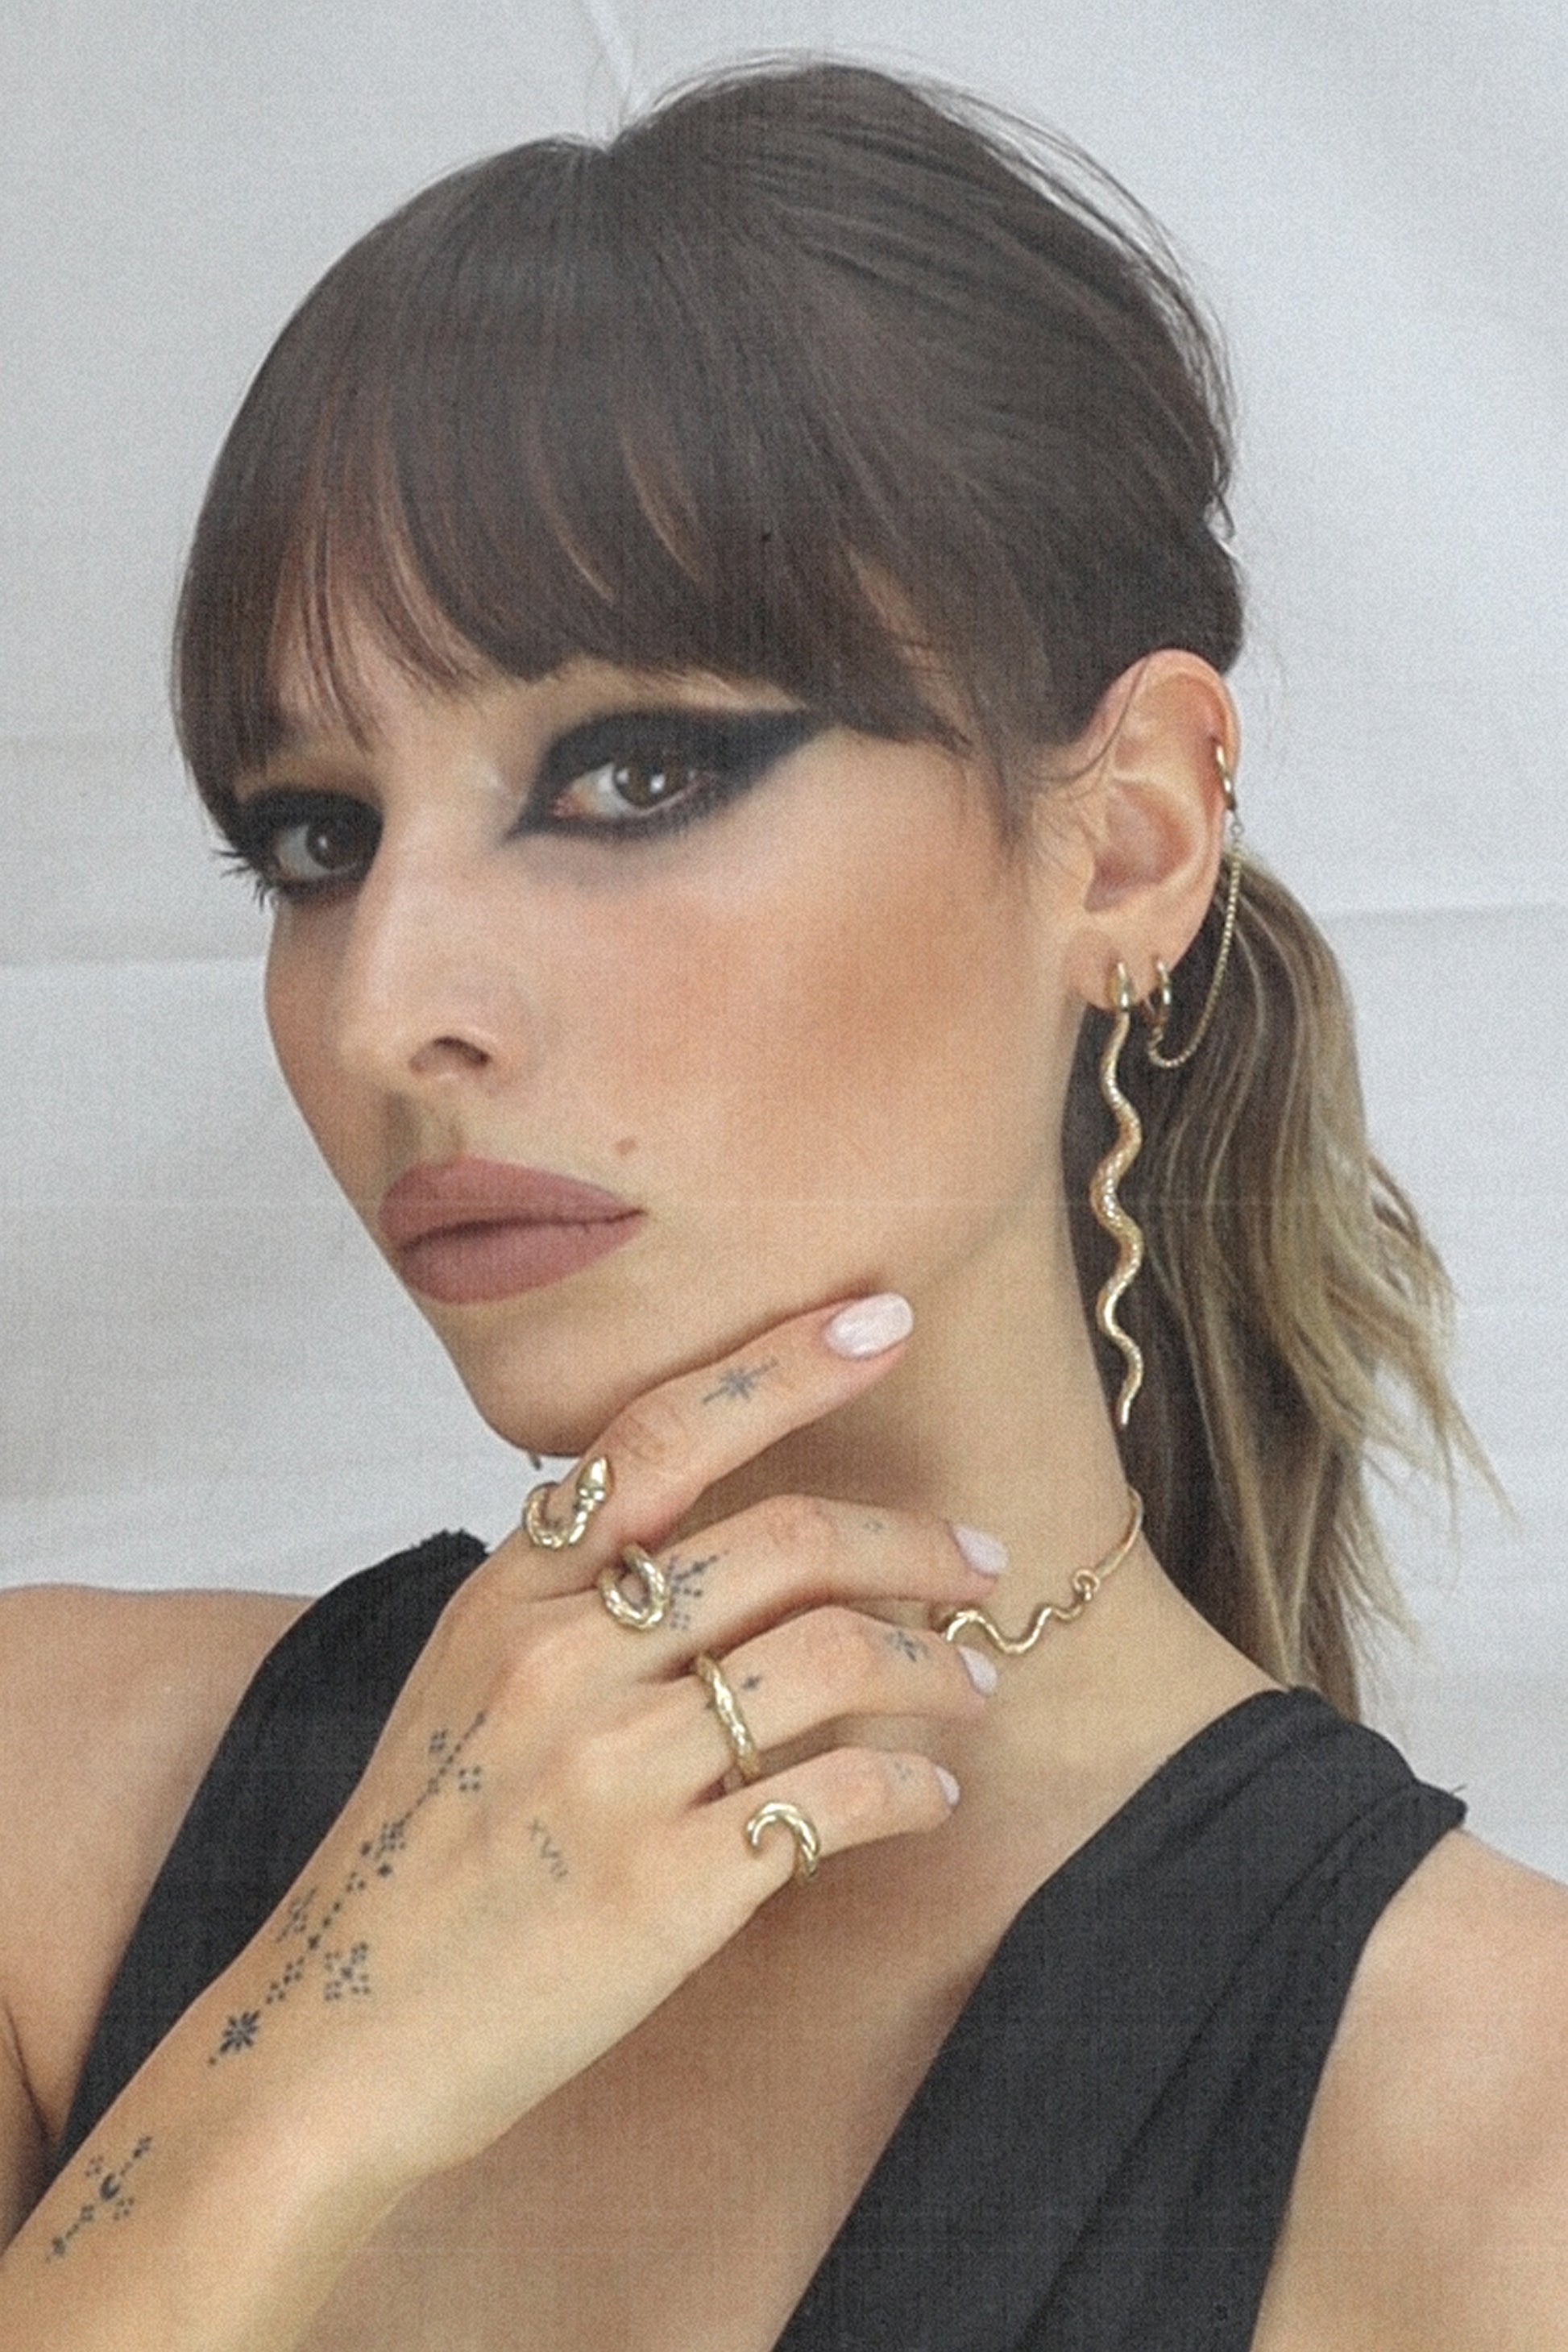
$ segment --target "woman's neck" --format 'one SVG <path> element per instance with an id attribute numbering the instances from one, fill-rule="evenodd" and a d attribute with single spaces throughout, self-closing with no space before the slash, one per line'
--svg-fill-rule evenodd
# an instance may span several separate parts
<path id="1" fill-rule="evenodd" d="M 1005 1632 L 1019 1632 L 1041 1601 L 1069 1601 L 1072 1575 L 1110 1551 L 1128 1525 L 1128 1490 L 1080 1303 L 1061 1203 L 999 1228 L 982 1253 L 915 1296 L 916 1329 L 902 1364 L 848 1409 L 794 1433 L 706 1494 L 695 1524 L 710 1524 L 768 1495 L 792 1492 L 883 1505 L 968 1523 L 1003 1539 L 1010 1557 L 989 1612 Z M 1142 1540 L 1078 1621 L 1048 1629 L 1026 1657 L 1001 1660 L 998 1700 L 974 1732 L 954 1737 L 946 1727 L 935 1748 L 977 1799 L 1064 1770 L 1081 1776 L 1147 1751 L 1151 1766 L 1201 1723 L 1268 1681 L 1189 1606 Z M 898 1726 L 863 1724 L 846 1735 L 897 1745 Z M 877 1612 L 921 1624 L 923 1610 L 894 1607 Z"/>
<path id="2" fill-rule="evenodd" d="M 1023 1591 L 1030 1570 L 1041 1581 L 1108 1549 L 1125 1520 L 1125 1486 L 1082 1313 L 1064 1223 L 1030 1202 L 994 1229 L 977 1252 L 914 1291 L 915 1331 L 900 1365 L 848 1407 L 794 1433 L 708 1492 L 700 1513 L 707 1523 L 771 1493 L 818 1494 L 940 1515 L 983 1528 L 1007 1542 L 1015 1562 L 1003 1589 Z"/>

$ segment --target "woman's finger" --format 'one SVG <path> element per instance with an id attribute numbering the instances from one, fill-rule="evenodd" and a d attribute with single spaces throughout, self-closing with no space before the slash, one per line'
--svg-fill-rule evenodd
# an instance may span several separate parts
<path id="1" fill-rule="evenodd" d="M 662 1382 L 625 1407 L 582 1457 L 584 1465 L 602 1459 L 610 1465 L 609 1492 L 588 1513 L 570 1553 L 574 1583 L 633 1540 L 647 1548 L 659 1543 L 713 1484 L 785 1434 L 847 1402 L 889 1369 L 912 1327 L 911 1309 L 898 1294 L 886 1294 L 792 1318 L 716 1362 Z M 571 1525 L 576 1482 L 571 1475 L 543 1500 L 544 1533 Z M 529 1549 L 530 1537 L 523 1528 L 498 1549 Z"/>
<path id="2" fill-rule="evenodd" d="M 691 1864 L 721 1910 L 732 1906 L 732 1935 L 767 1897 L 805 1874 L 803 1849 L 815 1845 L 818 1864 L 838 1852 L 895 1835 L 937 1829 L 948 1819 L 960 1795 L 954 1776 L 921 1753 L 847 1746 L 825 1752 L 694 1811 L 683 1832 L 692 1850 Z M 765 1807 L 789 1807 L 807 1826 L 804 1835 L 778 1818 L 763 1822 L 749 1839 L 746 1827 Z"/>
<path id="3" fill-rule="evenodd" d="M 727 1652 L 789 1613 L 836 1602 L 868 1606 L 896 1601 L 957 1606 L 993 1592 L 1006 1553 L 996 1539 L 930 1516 L 810 1496 L 782 1495 L 766 1498 L 655 1558 L 668 1596 L 659 1624 L 626 1633 L 639 1667 L 668 1670 L 704 1651 Z M 628 1596 L 638 1598 L 637 1580 L 629 1572 L 622 1580 Z"/>
<path id="4" fill-rule="evenodd" d="M 954 1647 L 929 1632 L 917 1632 L 840 1606 L 805 1612 L 731 1652 L 716 1665 L 717 1688 L 695 1672 L 681 1679 L 647 1723 L 648 1745 L 634 1768 L 668 1801 L 693 1802 L 741 1761 L 743 1746 L 753 1761 L 765 1767 L 768 1753 L 846 1717 L 873 1716 L 959 1721 L 976 1719 L 997 1684 L 996 1669 L 982 1652 Z M 727 1726 L 726 1715 L 739 1718 L 739 1733 Z"/>

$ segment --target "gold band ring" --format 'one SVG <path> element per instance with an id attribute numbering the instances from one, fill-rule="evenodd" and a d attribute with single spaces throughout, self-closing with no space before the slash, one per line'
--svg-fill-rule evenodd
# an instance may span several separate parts
<path id="1" fill-rule="evenodd" d="M 670 1584 L 667 1573 L 650 1555 L 634 1543 L 623 1548 L 618 1565 L 605 1567 L 595 1582 L 606 1611 L 618 1623 L 635 1630 L 649 1630 L 663 1622 L 670 1607 Z M 643 1590 L 641 1601 L 629 1599 L 621 1588 L 622 1576 L 627 1574 L 637 1577 Z"/>
<path id="2" fill-rule="evenodd" d="M 529 1541 L 536 1548 L 553 1550 L 579 1544 L 595 1513 L 613 1492 L 614 1479 L 609 1460 L 601 1454 L 582 1464 L 574 1481 L 574 1504 L 569 1517 L 559 1525 L 546 1517 L 546 1504 L 556 1490 L 552 1482 L 542 1481 L 530 1491 L 523 1506 L 521 1524 Z"/>
<path id="3" fill-rule="evenodd" d="M 742 1716 L 736 1698 L 718 1663 L 707 1654 L 700 1654 L 694 1659 L 692 1671 L 702 1680 L 710 1694 L 711 1701 L 728 1738 L 736 1765 L 744 1780 L 749 1782 L 760 1778 L 763 1768 L 756 1743 Z"/>
<path id="4" fill-rule="evenodd" d="M 807 1880 L 816 1874 L 821 1853 L 820 1838 L 812 1822 L 795 1807 L 783 1801 L 772 1801 L 760 1807 L 745 1823 L 744 1836 L 752 1852 L 760 1853 L 763 1836 L 774 1824 L 787 1829 L 795 1842 L 796 1853 L 794 1875 L 800 1880 Z"/>

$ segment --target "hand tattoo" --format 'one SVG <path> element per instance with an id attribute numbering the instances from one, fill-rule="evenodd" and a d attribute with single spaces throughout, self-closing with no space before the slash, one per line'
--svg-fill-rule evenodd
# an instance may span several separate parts
<path id="1" fill-rule="evenodd" d="M 486 1718 L 482 1711 L 457 1738 L 445 1727 L 433 1732 L 426 1746 L 431 1769 L 420 1792 L 397 1818 L 384 1821 L 374 1836 L 361 1842 L 357 1858 L 330 1902 L 319 1903 L 319 1888 L 314 1885 L 289 1901 L 272 1941 L 288 1948 L 288 1955 L 258 2006 L 229 2014 L 207 2063 L 215 2067 L 223 2058 L 251 2049 L 257 2044 L 265 2010 L 280 2006 L 310 1974 L 321 1983 L 323 2000 L 334 2002 L 371 1995 L 367 1939 L 343 1940 L 338 1922 L 347 1905 L 371 1891 L 373 1879 L 392 1877 L 419 1812 L 448 1782 L 462 1795 L 477 1795 L 483 1788 L 483 1767 L 462 1759 Z"/>
<path id="2" fill-rule="evenodd" d="M 693 1604 L 702 1596 L 706 1573 L 717 1564 L 721 1555 L 715 1554 L 685 1561 L 672 1554 L 666 1571 L 669 1592 L 669 1605 L 667 1621 L 669 1630 L 683 1632 L 690 1630 L 694 1621 Z"/>
<path id="3" fill-rule="evenodd" d="M 553 1842 L 547 1826 L 540 1818 L 536 1817 L 530 1822 L 530 1837 L 552 1878 L 561 1879 L 569 1874 L 567 1862 Z"/>

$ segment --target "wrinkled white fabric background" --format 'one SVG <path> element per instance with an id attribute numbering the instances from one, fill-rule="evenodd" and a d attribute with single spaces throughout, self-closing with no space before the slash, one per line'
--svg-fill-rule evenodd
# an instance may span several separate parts
<path id="1" fill-rule="evenodd" d="M 259 1013 L 260 917 L 210 863 L 163 709 L 164 641 L 181 551 L 217 440 L 284 315 L 348 239 L 429 177 L 484 151 L 557 128 L 601 130 L 681 71 L 767 46 L 826 49 L 949 78 L 1068 130 L 1160 214 L 1227 330 L 1241 397 L 1238 543 L 1251 583 L 1251 647 L 1235 679 L 1245 726 L 1240 790 L 1250 836 L 1324 921 L 1356 989 L 1373 1136 L 1426 1213 L 1462 1296 L 1459 1388 L 1519 1509 L 1515 1524 L 1474 1500 L 1452 1545 L 1439 1511 L 1390 1497 L 1389 1524 L 1424 1632 L 1417 1651 L 1390 1654 L 1373 1710 L 1426 1775 L 1468 1795 L 1473 1827 L 1509 1851 L 1568 1877 L 1568 1583 L 1564 1577 L 1564 1037 L 1568 1033 L 1564 457 L 1568 17 L 1550 0 L 998 0 L 982 19 L 935 2 L 700 0 L 259 0 L 208 10 L 172 0 L 9 0 L 0 29 L 4 609 L 0 615 L 0 1045 L 6 1103 L 0 1139 L 0 1580 L 317 1588 L 438 1526 L 466 1524 L 493 1540 L 512 1522 L 529 1467 L 479 1424 L 437 1347 L 319 1168 L 272 1067 Z"/>

